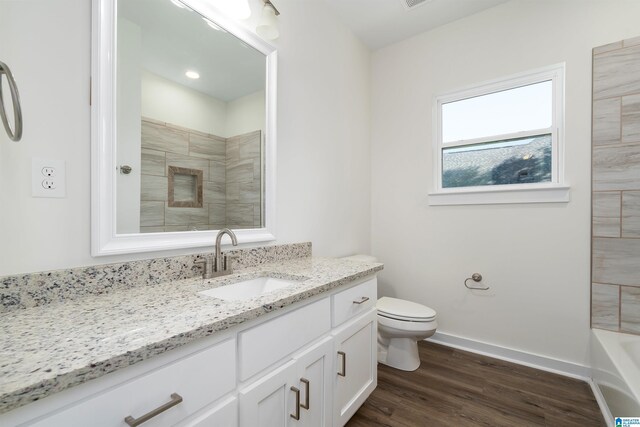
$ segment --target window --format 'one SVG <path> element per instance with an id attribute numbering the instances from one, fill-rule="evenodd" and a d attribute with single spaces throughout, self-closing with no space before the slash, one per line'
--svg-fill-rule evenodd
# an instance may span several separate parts
<path id="1" fill-rule="evenodd" d="M 568 187 L 564 186 L 562 170 L 562 157 L 563 89 L 564 66 L 560 65 L 496 81 L 437 97 L 435 108 L 434 166 L 436 187 L 429 197 L 430 204 L 476 204 L 499 203 L 557 202 L 568 202 Z"/>

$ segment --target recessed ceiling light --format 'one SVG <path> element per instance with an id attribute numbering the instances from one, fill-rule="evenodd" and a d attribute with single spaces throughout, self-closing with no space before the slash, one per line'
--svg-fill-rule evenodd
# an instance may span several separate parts
<path id="1" fill-rule="evenodd" d="M 178 0 L 170 0 L 174 5 L 180 8 L 185 8 L 185 5 Z"/>
<path id="2" fill-rule="evenodd" d="M 193 79 L 199 79 L 200 77 L 199 73 L 195 71 L 189 70 L 185 72 L 185 74 L 188 78 Z"/>

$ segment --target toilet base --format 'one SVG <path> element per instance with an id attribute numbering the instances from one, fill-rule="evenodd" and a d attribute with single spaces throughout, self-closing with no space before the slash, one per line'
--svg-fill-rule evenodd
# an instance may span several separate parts
<path id="1" fill-rule="evenodd" d="M 413 338 L 390 338 L 388 341 L 388 346 L 384 346 L 386 351 L 379 351 L 378 362 L 394 368 L 405 371 L 414 371 L 418 369 L 420 365 L 420 360 L 418 350 L 417 341 Z"/>

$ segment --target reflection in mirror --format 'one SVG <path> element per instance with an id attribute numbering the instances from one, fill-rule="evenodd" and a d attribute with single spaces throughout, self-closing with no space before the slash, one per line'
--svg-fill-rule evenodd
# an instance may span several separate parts
<path id="1" fill-rule="evenodd" d="M 117 0 L 116 135 L 116 233 L 122 234 L 246 228 L 253 229 L 264 227 L 264 159 L 266 59 L 264 55 L 176 0 Z M 129 174 L 125 166 L 131 167 Z"/>

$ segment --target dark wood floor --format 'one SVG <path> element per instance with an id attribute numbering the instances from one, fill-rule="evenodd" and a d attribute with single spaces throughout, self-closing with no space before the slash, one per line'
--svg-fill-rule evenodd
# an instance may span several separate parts
<path id="1" fill-rule="evenodd" d="M 584 382 L 488 357 L 422 341 L 419 345 L 420 357 L 423 362 L 417 371 L 405 372 L 378 364 L 378 387 L 349 422 L 347 427 L 370 426 L 507 426 L 511 427 L 534 426 L 606 426 L 589 385 Z"/>

